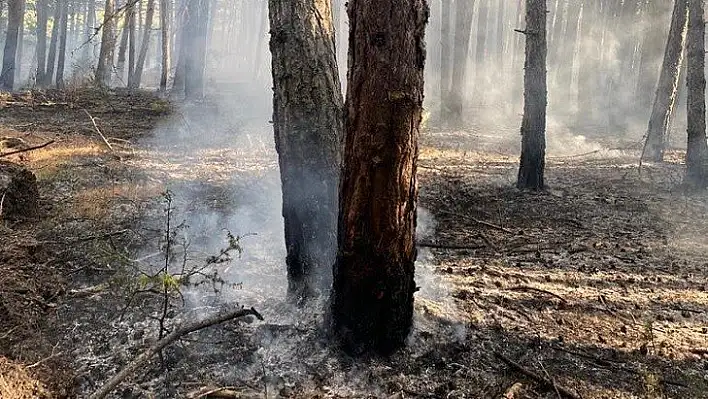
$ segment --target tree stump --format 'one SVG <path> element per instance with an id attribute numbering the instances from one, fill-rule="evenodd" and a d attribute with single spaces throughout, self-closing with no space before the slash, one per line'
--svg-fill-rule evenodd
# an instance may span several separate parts
<path id="1" fill-rule="evenodd" d="M 5 161 L 0 161 L 0 220 L 16 221 L 34 218 L 38 215 L 38 200 L 39 194 L 35 175 L 25 168 L 17 164 Z"/>

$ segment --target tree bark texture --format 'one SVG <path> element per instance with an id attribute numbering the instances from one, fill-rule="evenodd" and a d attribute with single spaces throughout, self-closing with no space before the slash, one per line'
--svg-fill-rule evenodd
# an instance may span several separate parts
<path id="1" fill-rule="evenodd" d="M 15 61 L 17 52 L 19 36 L 19 32 L 22 22 L 22 16 L 24 12 L 24 0 L 8 0 L 8 17 L 7 32 L 3 55 L 2 69 L 0 73 L 0 90 L 12 91 L 14 87 L 14 83 L 16 72 L 16 63 Z"/>
<path id="2" fill-rule="evenodd" d="M 115 0 L 106 0 L 105 3 L 100 51 L 96 73 L 96 83 L 100 86 L 109 86 L 111 82 L 115 44 L 115 23 L 114 19 L 115 15 Z"/>
<path id="3" fill-rule="evenodd" d="M 335 52 L 335 39 L 330 0 L 269 0 L 269 7 L 273 83 L 274 87 L 273 114 L 276 148 L 279 158 L 283 200 L 282 213 L 284 220 L 287 255 L 286 261 L 289 285 L 289 295 L 296 300 L 329 291 L 332 280 L 332 266 L 335 260 L 338 201 L 338 185 L 342 154 L 343 120 L 343 104 Z"/>
<path id="4" fill-rule="evenodd" d="M 171 1 L 167 0 L 160 0 L 160 14 L 161 36 L 161 67 L 160 90 L 162 92 L 166 92 L 171 59 L 170 46 L 170 9 Z"/>
<path id="5" fill-rule="evenodd" d="M 642 155 L 643 159 L 658 162 L 662 161 L 664 156 L 666 136 L 671 114 L 675 104 L 677 91 L 679 83 L 679 72 L 683 57 L 683 50 L 686 36 L 687 24 L 687 0 L 675 0 L 670 29 L 660 75 L 646 137 L 645 149 Z"/>
<path id="6" fill-rule="evenodd" d="M 130 23 L 131 15 L 133 11 L 133 7 L 129 2 L 126 6 L 124 14 L 124 19 L 118 51 L 116 72 L 120 80 L 125 79 L 125 72 L 126 56 L 130 34 Z"/>
<path id="7" fill-rule="evenodd" d="M 687 39 L 687 86 L 688 90 L 687 97 L 687 126 L 688 138 L 686 159 L 687 171 L 686 179 L 688 183 L 696 187 L 705 188 L 708 184 L 708 147 L 706 135 L 706 113 L 705 98 L 706 82 L 704 69 L 705 65 L 705 31 L 704 10 L 705 0 L 689 0 L 689 17 Z"/>
<path id="8" fill-rule="evenodd" d="M 346 350 L 352 353 L 373 351 L 388 353 L 403 345 L 412 325 L 414 284 L 416 205 L 418 193 L 416 174 L 424 82 L 425 48 L 425 28 L 430 14 L 426 0 L 350 0 L 348 10 L 350 24 L 348 85 L 346 105 L 346 131 L 344 161 L 341 178 L 338 235 L 338 248 L 331 299 L 331 331 Z"/>
<path id="9" fill-rule="evenodd" d="M 147 5 L 145 25 L 144 24 L 143 36 L 137 61 L 134 68 L 133 77 L 132 81 L 129 82 L 129 87 L 133 89 L 139 88 L 141 84 L 142 76 L 143 71 L 149 47 L 154 11 L 155 0 L 148 0 Z"/>
<path id="10" fill-rule="evenodd" d="M 204 95 L 204 82 L 206 49 L 208 29 L 210 0 L 188 0 L 188 7 L 186 12 L 188 13 L 183 40 L 185 60 L 184 69 L 184 88 L 185 98 L 194 99 L 202 98 Z"/>
<path id="11" fill-rule="evenodd" d="M 546 113 L 547 105 L 547 81 L 546 62 L 547 52 L 546 29 L 546 0 L 526 0 L 526 29 L 525 33 L 526 41 L 524 79 L 524 111 L 521 128 L 522 142 L 522 150 L 517 183 L 517 188 L 524 189 L 542 190 L 544 186 Z"/>

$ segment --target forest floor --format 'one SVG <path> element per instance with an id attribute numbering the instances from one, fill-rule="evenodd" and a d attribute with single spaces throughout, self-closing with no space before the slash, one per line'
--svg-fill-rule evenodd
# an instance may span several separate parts
<path id="1" fill-rule="evenodd" d="M 628 141 L 588 139 L 549 127 L 548 191 L 536 194 L 515 189 L 518 129 L 513 126 L 452 132 L 432 128 L 422 136 L 420 172 L 419 252 L 415 325 L 407 347 L 389 358 L 350 359 L 329 346 L 319 330 L 324 304 L 295 309 L 286 303 L 278 175 L 266 102 L 240 89 L 237 102 L 223 97 L 197 104 L 174 105 L 146 93 L 80 91 L 37 92 L 0 98 L 0 136 L 21 137 L 33 145 L 55 140 L 49 147 L 7 158 L 32 170 L 38 177 L 42 211 L 40 219 L 0 226 L 0 398 L 86 397 L 154 341 L 159 332 L 163 296 L 145 289 L 143 277 L 161 267 L 170 230 L 170 268 L 203 263 L 228 245 L 227 230 L 239 238 L 240 256 L 212 267 L 226 284 L 219 292 L 206 286 L 184 286 L 164 317 L 168 328 L 237 304 L 254 307 L 266 318 L 264 322 L 228 323 L 203 330 L 169 347 L 143 370 L 120 385 L 113 397 L 232 397 L 549 398 L 708 398 L 708 194 L 687 192 L 681 184 L 681 152 L 671 151 L 665 164 L 637 166 L 638 148 Z M 97 134 L 97 128 L 112 143 L 110 149 Z"/>

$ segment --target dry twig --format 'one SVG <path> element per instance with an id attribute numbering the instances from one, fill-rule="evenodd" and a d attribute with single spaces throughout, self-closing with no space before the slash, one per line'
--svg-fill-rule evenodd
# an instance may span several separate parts
<path id="1" fill-rule="evenodd" d="M 523 285 L 525 286 L 518 286 L 509 288 L 509 290 L 516 291 L 526 291 L 526 292 L 530 291 L 537 292 L 549 295 L 554 297 L 558 299 L 563 303 L 567 303 L 567 300 L 555 293 L 542 289 Z"/>
<path id="2" fill-rule="evenodd" d="M 34 150 L 43 148 L 52 144 L 56 141 L 52 140 L 51 140 L 41 145 L 40 145 L 29 147 L 22 149 L 9 152 L 0 154 L 0 158 L 20 153 L 22 153 Z"/>
<path id="3" fill-rule="evenodd" d="M 94 117 L 85 109 L 82 109 L 90 119 L 96 131 L 108 148 L 113 152 L 115 152 L 115 151 L 113 147 L 101 131 L 98 126 L 96 122 Z"/>
<path id="4" fill-rule="evenodd" d="M 580 396 L 569 389 L 555 382 L 532 371 L 527 369 L 499 352 L 494 351 L 495 356 L 512 368 L 520 372 L 530 378 L 538 382 L 551 389 L 555 389 L 557 393 L 563 397 L 573 399 L 581 399 Z"/>
<path id="5" fill-rule="evenodd" d="M 157 342 L 141 354 L 90 396 L 89 399 L 103 399 L 125 379 L 144 365 L 155 355 L 170 344 L 183 336 L 210 326 L 216 325 L 234 319 L 251 315 L 263 321 L 263 317 L 253 308 L 247 309 L 239 308 L 239 309 L 217 314 L 206 318 L 200 321 L 185 324 L 175 330 Z"/>

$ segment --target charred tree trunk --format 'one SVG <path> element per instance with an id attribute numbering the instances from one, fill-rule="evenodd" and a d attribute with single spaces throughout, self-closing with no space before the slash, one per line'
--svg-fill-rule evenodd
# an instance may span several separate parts
<path id="1" fill-rule="evenodd" d="M 449 117 L 453 126 L 458 127 L 463 124 L 463 91 L 465 88 L 465 76 L 467 68 L 467 61 L 469 53 L 469 46 L 471 34 L 474 5 L 474 0 L 464 0 L 456 2 L 455 32 L 454 37 L 454 56 L 452 76 L 452 84 L 450 88 L 450 94 L 448 98 L 448 104 L 446 108 L 449 112 Z"/>
<path id="2" fill-rule="evenodd" d="M 133 76 L 133 80 L 129 82 L 129 87 L 133 89 L 139 88 L 141 84 L 142 76 L 143 71 L 149 47 L 154 11 L 154 6 L 155 0 L 148 0 L 147 5 L 146 16 L 140 50 L 136 65 L 135 66 Z"/>
<path id="3" fill-rule="evenodd" d="M 49 50 L 47 60 L 46 71 L 43 82 L 43 86 L 47 86 L 51 85 L 52 80 L 56 63 L 58 41 L 61 15 L 61 0 L 55 0 L 54 5 L 54 14 L 52 24 L 52 36 L 50 40 Z"/>
<path id="4" fill-rule="evenodd" d="M 22 22 L 22 16 L 24 12 L 24 0 L 8 0 L 8 17 L 7 32 L 3 55 L 2 69 L 0 75 L 0 90 L 12 91 L 14 87 L 14 83 L 16 72 L 16 58 L 18 45 L 19 33 Z"/>
<path id="5" fill-rule="evenodd" d="M 170 19 L 170 0 L 160 0 L 160 14 L 161 36 L 161 68 L 160 91 L 164 93 L 167 89 L 167 84 L 169 75 L 170 63 L 170 27 L 169 23 Z"/>
<path id="6" fill-rule="evenodd" d="M 184 71 L 185 77 L 184 86 L 185 98 L 192 99 L 202 98 L 204 95 L 204 79 L 207 37 L 208 33 L 209 13 L 210 0 L 191 0 L 188 12 L 190 13 L 189 17 L 190 31 L 192 35 L 185 37 L 185 42 L 188 46 L 187 54 Z"/>
<path id="7" fill-rule="evenodd" d="M 329 0 L 269 0 L 273 84 L 274 88 L 273 115 L 276 148 L 278 152 L 283 195 L 282 213 L 285 227 L 286 259 L 290 297 L 295 300 L 305 299 L 316 293 L 325 293 L 331 285 L 331 269 L 336 253 L 336 238 L 338 186 L 343 130 L 343 104 L 336 60 L 333 25 Z"/>
<path id="8" fill-rule="evenodd" d="M 348 11 L 350 24 L 349 47 L 349 69 L 346 111 L 347 115 L 344 163 L 341 177 L 337 259 L 334 266 L 334 277 L 331 305 L 332 332 L 346 350 L 354 354 L 371 350 L 387 354 L 403 345 L 412 325 L 414 293 L 416 289 L 414 280 L 416 208 L 418 192 L 416 174 L 424 82 L 425 46 L 424 36 L 429 13 L 426 0 L 350 0 Z"/>
<path id="9" fill-rule="evenodd" d="M 651 115 L 649 121 L 644 151 L 642 155 L 643 159 L 658 162 L 662 161 L 664 156 L 666 135 L 672 111 L 674 107 L 679 83 L 679 73 L 683 55 L 687 23 L 687 0 L 675 0 L 670 30 L 668 38 L 661 71 Z"/>
<path id="10" fill-rule="evenodd" d="M 687 124 L 688 139 L 686 159 L 687 171 L 686 179 L 689 184 L 695 187 L 704 188 L 708 186 L 708 147 L 706 135 L 706 117 L 705 94 L 706 87 L 705 70 L 705 32 L 704 9 L 705 0 L 689 0 L 689 17 L 687 39 L 687 82 L 688 92 L 687 107 L 688 117 Z"/>
<path id="11" fill-rule="evenodd" d="M 61 12 L 59 53 L 58 54 L 56 77 L 56 87 L 60 89 L 64 88 L 64 71 L 66 54 L 67 40 L 67 31 L 68 9 L 68 0 L 61 0 Z"/>
<path id="12" fill-rule="evenodd" d="M 36 5 L 37 20 L 36 33 L 36 38 L 37 42 L 35 51 L 37 60 L 36 81 L 37 85 L 42 86 L 45 79 L 44 76 L 46 72 L 47 42 L 48 0 L 37 0 Z"/>
<path id="13" fill-rule="evenodd" d="M 522 141 L 522 150 L 517 185 L 521 189 L 544 190 L 546 108 L 547 104 L 546 60 L 547 54 L 546 29 L 546 0 L 526 0 L 526 57 L 524 77 L 524 112 L 521 129 Z"/>
<path id="14" fill-rule="evenodd" d="M 116 72 L 120 80 L 125 79 L 125 71 L 126 55 L 130 33 L 130 20 L 132 13 L 133 8 L 132 4 L 132 0 L 128 0 L 128 3 L 125 10 L 123 28 L 121 34 L 121 38 L 118 51 Z"/>
<path id="15" fill-rule="evenodd" d="M 441 3 L 441 41 L 440 46 L 441 50 L 440 57 L 440 102 L 441 106 L 440 113 L 440 118 L 442 125 L 446 124 L 450 114 L 448 107 L 450 105 L 451 73 L 452 69 L 451 65 L 452 59 L 450 25 L 451 27 L 451 0 L 443 0 Z"/>
<path id="16" fill-rule="evenodd" d="M 109 86 L 111 82 L 112 69 L 113 65 L 115 42 L 115 24 L 114 19 L 115 15 L 115 0 L 106 0 L 105 4 L 100 51 L 96 73 L 96 83 L 100 86 Z"/>

